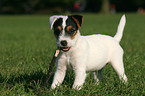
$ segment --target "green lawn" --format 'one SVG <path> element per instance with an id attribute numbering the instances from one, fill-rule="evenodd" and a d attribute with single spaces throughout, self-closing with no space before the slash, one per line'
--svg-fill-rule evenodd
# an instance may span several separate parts
<path id="1" fill-rule="evenodd" d="M 36 95 L 35 90 L 28 87 L 28 85 L 33 85 L 38 89 L 44 80 L 47 74 L 47 70 L 55 49 L 56 47 L 55 39 L 52 32 L 49 27 L 48 20 L 50 15 L 19 15 L 13 16 L 7 15 L 9 16 L 0 16 L 0 94 L 9 96 L 16 95 Z M 118 95 L 141 96 L 145 95 L 145 15 L 131 13 L 126 14 L 127 21 L 122 40 L 120 43 L 124 50 L 124 63 L 126 75 L 127 75 L 129 84 L 126 86 L 121 83 L 120 82 L 116 73 L 110 65 L 105 66 L 103 72 L 105 81 L 98 86 L 93 83 L 93 78 L 92 73 L 88 76 L 84 85 L 83 89 L 79 91 L 71 90 L 74 78 L 74 75 L 72 71 L 68 70 L 67 71 L 66 77 L 63 83 L 57 90 L 49 91 L 50 86 L 46 86 L 43 91 L 40 95 L 48 95 L 53 96 L 51 95 L 60 96 L 64 95 L 67 96 L 80 96 L 85 95 L 83 96 L 104 95 L 104 96 L 111 95 L 109 96 Z M 95 14 L 83 14 L 84 18 L 84 22 L 80 31 L 82 35 L 99 34 L 105 34 L 113 36 L 116 32 L 117 27 L 122 14 L 111 15 Z M 51 77 L 51 81 L 48 83 L 51 83 L 52 79 Z"/>

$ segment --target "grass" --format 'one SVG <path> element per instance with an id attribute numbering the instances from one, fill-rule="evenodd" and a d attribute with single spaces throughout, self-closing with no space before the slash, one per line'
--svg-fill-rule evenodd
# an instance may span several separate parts
<path id="1" fill-rule="evenodd" d="M 52 57 L 53 53 L 56 48 L 55 41 L 52 31 L 49 28 L 48 21 L 49 15 L 21 15 L 11 16 L 0 16 L 0 94 L 3 95 L 36 95 L 35 90 L 28 87 L 28 85 L 33 85 L 38 89 L 44 80 L 47 75 L 47 70 Z M 116 73 L 108 63 L 105 67 L 103 72 L 105 81 L 98 86 L 93 83 L 93 78 L 92 73 L 87 77 L 83 89 L 79 91 L 73 90 L 71 89 L 74 79 L 74 75 L 72 71 L 68 70 L 64 81 L 62 85 L 56 90 L 49 91 L 50 86 L 45 86 L 42 93 L 39 95 L 46 95 L 53 96 L 51 95 L 60 96 L 75 96 L 73 95 L 79 96 L 86 95 L 84 96 L 103 95 L 130 95 L 137 95 L 141 96 L 145 95 L 145 74 L 144 76 L 145 68 L 145 22 L 144 24 L 145 19 L 144 15 L 132 13 L 126 14 L 127 22 L 122 40 L 120 43 L 124 50 L 124 61 L 125 71 L 128 78 L 128 82 L 129 82 L 128 86 L 125 86 L 120 82 Z M 99 34 L 105 34 L 113 36 L 116 32 L 117 27 L 122 14 L 109 15 L 97 14 L 83 14 L 84 18 L 84 22 L 80 31 L 82 35 Z M 51 84 L 52 78 L 49 83 Z"/>

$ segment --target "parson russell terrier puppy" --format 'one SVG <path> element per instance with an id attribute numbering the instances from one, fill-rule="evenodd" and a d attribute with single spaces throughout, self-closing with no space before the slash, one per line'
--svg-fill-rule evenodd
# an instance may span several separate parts
<path id="1" fill-rule="evenodd" d="M 98 35 L 81 36 L 80 33 L 79 28 L 80 30 L 83 21 L 83 17 L 79 15 L 64 16 L 58 15 L 60 16 L 54 15 L 56 16 L 51 16 L 49 20 L 51 30 L 52 29 L 54 29 L 54 34 L 56 38 L 57 46 L 58 47 L 59 47 L 61 51 L 58 57 L 57 64 L 57 69 L 54 76 L 53 81 L 51 88 L 54 89 L 62 83 L 64 79 L 66 71 L 68 65 L 71 65 L 74 71 L 75 75 L 75 79 L 72 88 L 80 90 L 86 78 L 86 72 L 91 71 L 93 71 L 94 77 L 96 81 L 102 80 L 103 79 L 102 68 L 108 63 L 110 63 L 118 75 L 120 80 L 124 82 L 122 83 L 127 83 L 127 78 L 125 74 L 123 62 L 123 50 L 119 44 L 120 40 L 121 40 L 124 28 L 126 21 L 125 15 L 123 15 L 118 26 L 117 32 L 115 36 L 114 37 L 103 35 L 98 34 Z M 95 71 L 98 70 L 98 76 L 96 76 Z"/>

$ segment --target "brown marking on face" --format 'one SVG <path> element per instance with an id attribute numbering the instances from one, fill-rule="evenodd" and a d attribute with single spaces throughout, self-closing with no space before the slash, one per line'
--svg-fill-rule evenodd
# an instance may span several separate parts
<path id="1" fill-rule="evenodd" d="M 68 26 L 66 29 L 66 31 L 70 31 L 72 28 L 72 26 Z"/>
<path id="2" fill-rule="evenodd" d="M 80 30 L 81 27 L 78 20 L 76 18 L 72 17 L 76 23 Z"/>
<path id="3" fill-rule="evenodd" d="M 56 28 L 60 31 L 63 29 L 61 28 L 63 27 L 59 26 Z"/>
<path id="4" fill-rule="evenodd" d="M 62 30 L 62 27 L 61 26 L 57 26 L 55 29 L 55 34 L 54 34 L 57 39 L 58 37 L 58 36 Z"/>
<path id="5" fill-rule="evenodd" d="M 78 32 L 78 31 L 77 29 L 71 37 L 73 40 L 75 37 Z"/>

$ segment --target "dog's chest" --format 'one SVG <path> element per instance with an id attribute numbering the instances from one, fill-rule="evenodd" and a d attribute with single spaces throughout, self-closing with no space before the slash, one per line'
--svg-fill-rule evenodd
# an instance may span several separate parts
<path id="1" fill-rule="evenodd" d="M 67 66 L 69 69 L 73 69 L 72 68 L 70 57 L 71 58 L 69 54 L 66 54 L 66 58 Z"/>

